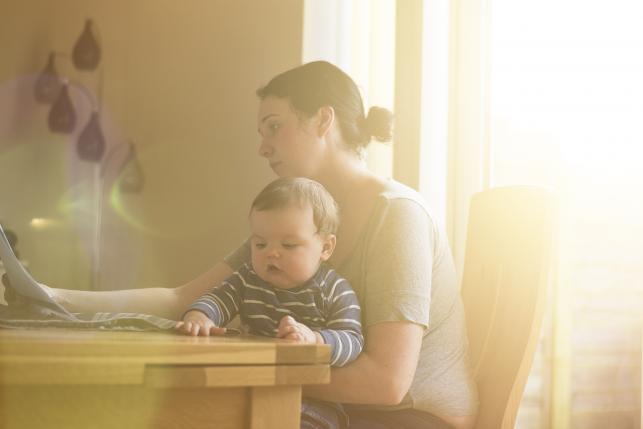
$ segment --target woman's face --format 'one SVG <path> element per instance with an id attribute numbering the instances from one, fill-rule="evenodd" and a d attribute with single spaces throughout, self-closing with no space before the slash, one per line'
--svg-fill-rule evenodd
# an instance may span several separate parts
<path id="1" fill-rule="evenodd" d="M 269 96 L 261 101 L 258 114 L 258 131 L 261 137 L 261 143 L 259 149 L 259 154 L 267 159 L 271 168 L 280 178 L 285 176 L 315 178 L 322 158 L 323 140 L 318 137 L 315 129 L 316 119 L 315 115 L 309 119 L 302 119 L 294 112 L 288 99 Z"/>

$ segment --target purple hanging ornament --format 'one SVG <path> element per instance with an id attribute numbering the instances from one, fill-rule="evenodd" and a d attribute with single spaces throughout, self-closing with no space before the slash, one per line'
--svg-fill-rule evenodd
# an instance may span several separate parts
<path id="1" fill-rule="evenodd" d="M 82 160 L 92 162 L 100 162 L 105 152 L 105 140 L 102 132 L 100 128 L 99 115 L 97 111 L 94 111 L 91 116 L 89 121 L 81 133 L 77 143 L 77 151 L 78 157 Z"/>
<path id="2" fill-rule="evenodd" d="M 50 104 L 56 100 L 62 84 L 55 68 L 55 55 L 52 51 L 49 56 L 45 67 L 37 79 L 34 89 L 34 94 L 35 100 L 39 103 Z"/>
<path id="3" fill-rule="evenodd" d="M 48 124 L 50 131 L 65 134 L 69 134 L 73 132 L 76 122 L 76 115 L 69 95 L 68 86 L 65 82 L 61 88 L 57 97 L 53 104 L 48 117 Z"/>
<path id="4" fill-rule="evenodd" d="M 145 181 L 141 165 L 136 153 L 136 149 L 134 145 L 130 143 L 130 151 L 124 164 L 123 169 L 119 177 L 119 189 L 124 193 L 140 193 L 144 186 Z"/>
<path id="5" fill-rule="evenodd" d="M 91 19 L 87 19 L 83 30 L 73 49 L 72 58 L 75 67 L 80 70 L 95 70 L 100 61 L 101 53 L 101 49 L 94 35 L 93 28 L 93 22 Z"/>

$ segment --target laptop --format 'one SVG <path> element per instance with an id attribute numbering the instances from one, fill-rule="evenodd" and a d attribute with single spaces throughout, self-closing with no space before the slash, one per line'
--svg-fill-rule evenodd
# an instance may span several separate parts
<path id="1" fill-rule="evenodd" d="M 13 251 L 1 225 L 0 226 L 0 258 L 3 263 L 5 271 L 9 278 L 12 287 L 16 293 L 25 297 L 34 299 L 47 306 L 58 311 L 73 317 L 64 307 L 54 301 L 49 292 L 36 281 L 33 278 L 20 262 Z"/>

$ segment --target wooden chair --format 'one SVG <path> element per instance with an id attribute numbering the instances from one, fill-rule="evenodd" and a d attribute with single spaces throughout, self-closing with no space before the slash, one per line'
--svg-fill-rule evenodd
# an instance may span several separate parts
<path id="1" fill-rule="evenodd" d="M 554 278 L 556 206 L 553 197 L 543 189 L 532 187 L 508 187 L 489 190 L 473 195 L 470 209 L 462 289 L 470 346 L 470 356 L 473 373 L 478 385 L 480 405 L 476 428 L 490 429 L 513 428 L 518 408 L 530 369 L 537 344 L 545 307 L 548 286 Z"/>

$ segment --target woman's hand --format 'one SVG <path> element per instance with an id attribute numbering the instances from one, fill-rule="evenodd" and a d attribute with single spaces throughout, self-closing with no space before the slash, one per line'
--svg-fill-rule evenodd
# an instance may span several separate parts
<path id="1" fill-rule="evenodd" d="M 221 335 L 225 334 L 226 330 L 225 328 L 217 327 L 202 311 L 193 310 L 186 313 L 182 321 L 177 322 L 174 328 L 186 335 L 197 336 Z"/>
<path id="2" fill-rule="evenodd" d="M 322 344 L 323 342 L 321 335 L 313 331 L 305 325 L 298 322 L 290 316 L 284 316 L 279 322 L 277 337 L 287 339 L 294 340 L 301 343 L 308 344 Z"/>

